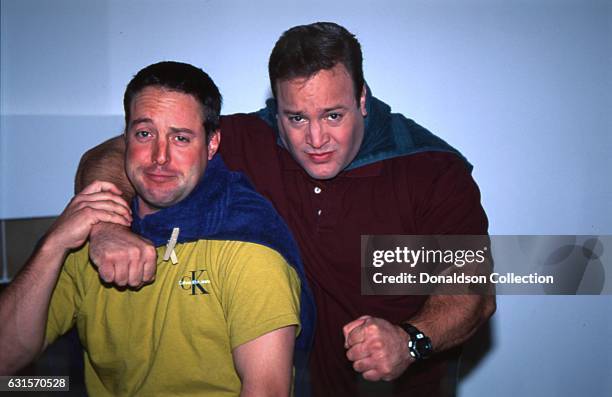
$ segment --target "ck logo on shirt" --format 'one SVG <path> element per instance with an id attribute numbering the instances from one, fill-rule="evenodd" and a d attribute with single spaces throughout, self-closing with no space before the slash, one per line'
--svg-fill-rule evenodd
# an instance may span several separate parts
<path id="1" fill-rule="evenodd" d="M 188 275 L 184 275 L 178 282 L 179 286 L 184 290 L 191 290 L 190 295 L 209 294 L 209 292 L 205 289 L 204 284 L 211 284 L 206 269 L 190 271 Z"/>

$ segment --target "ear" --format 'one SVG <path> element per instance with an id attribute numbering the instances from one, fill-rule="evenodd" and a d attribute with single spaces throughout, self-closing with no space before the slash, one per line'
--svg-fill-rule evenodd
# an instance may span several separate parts
<path id="1" fill-rule="evenodd" d="M 359 102 L 359 106 L 362 116 L 365 117 L 367 116 L 366 102 L 367 90 L 365 83 L 362 88 L 362 90 Z"/>
<path id="2" fill-rule="evenodd" d="M 207 151 L 208 149 L 208 160 L 210 161 L 218 150 L 220 144 L 221 138 L 221 134 L 219 129 L 213 131 L 209 141 Z"/>

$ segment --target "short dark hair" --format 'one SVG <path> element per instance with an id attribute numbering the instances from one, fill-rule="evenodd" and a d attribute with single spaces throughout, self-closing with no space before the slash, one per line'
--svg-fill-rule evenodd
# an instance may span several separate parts
<path id="1" fill-rule="evenodd" d="M 318 22 L 312 24 L 293 27 L 282 34 L 271 53 L 268 66 L 271 86 L 274 95 L 276 98 L 276 82 L 280 80 L 287 80 L 312 76 L 321 70 L 328 70 L 340 63 L 344 65 L 352 78 L 355 95 L 358 105 L 364 83 L 361 46 L 355 36 L 343 27 L 337 24 L 329 22 Z"/>
<path id="2" fill-rule="evenodd" d="M 130 118 L 130 108 L 133 98 L 146 87 L 154 86 L 194 96 L 201 106 L 205 132 L 209 139 L 212 132 L 219 129 L 219 119 L 222 102 L 221 94 L 212 79 L 201 69 L 189 64 L 171 61 L 165 61 L 150 65 L 139 71 L 127 85 L 123 102 L 125 114 L 126 131 L 127 130 Z"/>

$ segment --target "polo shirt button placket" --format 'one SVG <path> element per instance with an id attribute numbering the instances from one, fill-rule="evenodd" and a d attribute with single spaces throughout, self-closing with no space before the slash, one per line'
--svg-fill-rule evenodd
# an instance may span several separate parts
<path id="1" fill-rule="evenodd" d="M 317 195 L 321 194 L 322 190 L 319 186 L 315 186 L 313 190 L 316 195 Z M 322 212 L 322 210 L 320 207 L 317 211 L 317 216 L 321 216 Z M 320 204 L 320 202 L 318 199 L 317 202 L 318 200 Z"/>

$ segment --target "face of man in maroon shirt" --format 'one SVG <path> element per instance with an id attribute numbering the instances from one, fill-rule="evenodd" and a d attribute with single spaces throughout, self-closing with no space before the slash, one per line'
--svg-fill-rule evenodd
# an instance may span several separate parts
<path id="1" fill-rule="evenodd" d="M 316 179 L 331 179 L 343 170 L 355 157 L 361 145 L 364 134 L 364 119 L 366 115 L 365 100 L 366 92 L 364 86 L 358 104 L 356 101 L 352 79 L 345 66 L 340 63 L 330 69 L 320 71 L 309 77 L 278 81 L 276 87 L 278 110 L 278 125 L 281 139 L 294 158 L 310 176 Z"/>

